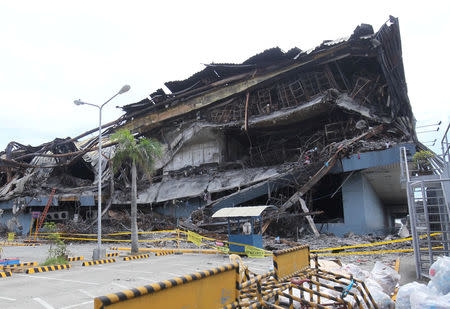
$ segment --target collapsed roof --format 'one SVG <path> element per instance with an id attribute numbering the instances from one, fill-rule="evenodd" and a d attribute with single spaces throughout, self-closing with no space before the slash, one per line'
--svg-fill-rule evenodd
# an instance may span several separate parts
<path id="1" fill-rule="evenodd" d="M 415 121 L 408 98 L 404 72 L 398 19 L 391 17 L 376 34 L 370 25 L 362 24 L 349 37 L 333 41 L 325 41 L 315 48 L 305 51 L 295 48 L 285 53 L 278 48 L 269 49 L 239 64 L 209 64 L 201 71 L 184 80 L 164 83 L 171 93 L 159 89 L 139 102 L 123 106 L 124 116 L 103 126 L 105 136 L 120 128 L 126 128 L 138 135 L 155 137 L 163 143 L 165 150 L 164 156 L 157 164 L 158 171 L 152 184 L 140 181 L 138 202 L 142 204 L 163 203 L 197 197 L 207 206 L 237 205 L 264 196 L 281 209 L 289 208 L 294 200 L 288 198 L 297 192 L 306 192 L 325 175 L 340 156 L 355 152 L 381 149 L 386 144 L 416 139 L 414 129 Z M 80 140 L 97 129 L 93 129 L 71 139 L 58 139 L 37 147 L 25 146 L 12 141 L 0 155 L 0 202 L 20 196 L 33 196 L 49 192 L 56 185 L 60 195 L 72 195 L 95 194 L 96 167 L 99 161 L 95 139 Z M 118 204 L 128 203 L 130 197 L 126 194 L 127 176 L 121 171 L 116 177 L 118 190 L 110 196 L 111 203 Z M 107 161 L 114 155 L 114 145 L 105 137 L 106 147 L 100 159 L 103 163 L 102 181 L 110 179 L 112 174 Z M 280 193 L 286 186 L 292 191 Z M 276 195 L 284 197 L 275 202 Z"/>

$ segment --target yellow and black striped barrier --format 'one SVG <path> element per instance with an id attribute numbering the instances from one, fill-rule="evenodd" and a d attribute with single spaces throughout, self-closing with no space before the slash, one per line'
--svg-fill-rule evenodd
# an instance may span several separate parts
<path id="1" fill-rule="evenodd" d="M 273 254 L 273 264 L 275 272 L 275 279 L 282 281 L 304 269 L 310 267 L 310 256 L 309 245 L 303 245 L 287 249 L 274 251 Z"/>
<path id="2" fill-rule="evenodd" d="M 38 243 L 18 243 L 9 242 L 5 243 L 0 243 L 0 245 L 5 246 L 39 246 L 42 244 Z"/>
<path id="3" fill-rule="evenodd" d="M 0 272 L 0 278 L 10 277 L 12 276 L 12 272 L 10 271 L 6 271 L 4 272 Z"/>
<path id="4" fill-rule="evenodd" d="M 113 253 L 108 253 L 107 252 L 106 257 L 112 257 L 119 256 L 119 253 L 117 252 Z"/>
<path id="5" fill-rule="evenodd" d="M 87 261 L 83 262 L 82 265 L 83 266 L 89 266 L 102 264 L 113 263 L 117 261 L 114 259 L 102 259 L 104 260 Z"/>
<path id="6" fill-rule="evenodd" d="M 84 260 L 84 257 L 82 256 L 78 257 L 69 257 L 67 260 L 70 262 L 75 261 L 79 261 Z"/>
<path id="7" fill-rule="evenodd" d="M 180 277 L 127 290 L 116 293 L 98 297 L 94 299 L 94 309 L 113 308 L 125 308 L 129 309 L 142 308 L 147 308 L 149 303 L 154 308 L 222 308 L 233 303 L 238 301 L 237 285 L 239 281 L 239 265 L 234 263 Z"/>
<path id="8" fill-rule="evenodd" d="M 174 254 L 177 252 L 174 250 L 162 250 L 158 252 L 157 251 L 155 255 L 158 256 L 162 256 Z"/>
<path id="9" fill-rule="evenodd" d="M 44 272 L 59 270 L 70 269 L 72 265 L 68 264 L 62 264 L 62 265 L 44 266 L 34 268 L 30 268 L 26 270 L 27 275 L 28 274 Z"/>
<path id="10" fill-rule="evenodd" d="M 15 267 L 28 266 L 35 266 L 39 264 L 36 262 L 24 262 L 24 263 L 8 265 L 0 265 L 0 270 L 6 268 L 4 267 L 9 268 Z"/>
<path id="11" fill-rule="evenodd" d="M 148 258 L 151 256 L 148 254 L 141 254 L 143 255 L 128 256 L 123 258 L 124 261 L 136 260 L 139 259 Z"/>

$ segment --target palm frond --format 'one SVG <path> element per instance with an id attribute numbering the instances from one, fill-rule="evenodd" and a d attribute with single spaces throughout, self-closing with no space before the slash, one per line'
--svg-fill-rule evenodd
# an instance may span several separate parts
<path id="1" fill-rule="evenodd" d="M 154 139 L 141 137 L 137 139 L 131 134 L 129 130 L 121 129 L 111 136 L 111 140 L 118 143 L 113 160 L 113 168 L 115 172 L 119 169 L 118 168 L 128 161 L 134 162 L 147 176 L 151 181 L 151 176 L 154 170 L 154 166 L 156 159 L 161 157 L 163 152 L 161 143 Z"/>

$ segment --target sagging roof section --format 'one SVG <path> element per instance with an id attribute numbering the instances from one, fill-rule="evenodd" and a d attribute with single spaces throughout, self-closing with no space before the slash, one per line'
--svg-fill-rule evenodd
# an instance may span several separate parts
<path id="1" fill-rule="evenodd" d="M 307 52 L 296 48 L 286 52 L 274 47 L 252 57 L 240 64 L 213 63 L 205 65 L 205 69 L 184 80 L 164 83 L 171 93 L 158 89 L 141 101 L 121 107 L 125 114 L 118 119 L 103 126 L 104 144 L 102 156 L 98 159 L 96 138 L 81 140 L 97 130 L 93 129 L 74 138 L 60 139 L 36 147 L 26 146 L 13 142 L 0 155 L 0 201 L 7 201 L 20 196 L 33 196 L 49 192 L 56 185 L 60 194 L 82 195 L 96 195 L 96 166 L 102 161 L 102 178 L 109 205 L 129 204 L 129 179 L 126 168 L 113 175 L 110 163 L 115 147 L 107 137 L 119 128 L 128 128 L 135 134 L 156 138 L 164 144 L 164 155 L 156 165 L 157 172 L 151 184 L 140 178 L 138 190 L 138 203 L 145 205 L 174 205 L 194 198 L 200 206 L 213 209 L 246 203 L 275 205 L 281 211 L 290 211 L 306 192 L 312 189 L 341 157 L 361 152 L 385 149 L 395 144 L 415 140 L 414 119 L 408 97 L 404 73 L 398 19 L 391 18 L 375 33 L 370 25 L 362 24 L 348 37 L 325 42 Z"/>

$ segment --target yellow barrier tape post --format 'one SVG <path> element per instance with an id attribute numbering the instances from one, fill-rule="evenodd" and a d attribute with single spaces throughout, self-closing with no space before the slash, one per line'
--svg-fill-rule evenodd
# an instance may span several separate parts
<path id="1" fill-rule="evenodd" d="M 201 246 L 202 244 L 202 236 L 196 233 L 189 231 L 188 232 L 188 241 L 190 241 L 197 245 L 197 246 Z"/>
<path id="2" fill-rule="evenodd" d="M 8 242 L 13 242 L 15 237 L 15 233 L 8 233 Z"/>
<path id="3" fill-rule="evenodd" d="M 265 254 L 265 250 L 254 247 L 245 246 L 245 252 L 248 257 L 255 258 L 264 258 Z"/>

